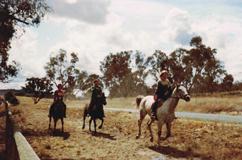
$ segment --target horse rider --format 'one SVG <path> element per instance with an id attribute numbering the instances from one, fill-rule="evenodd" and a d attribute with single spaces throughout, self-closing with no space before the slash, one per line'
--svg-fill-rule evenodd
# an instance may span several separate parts
<path id="1" fill-rule="evenodd" d="M 172 92 L 171 82 L 168 77 L 168 71 L 166 70 L 162 70 L 160 74 L 160 81 L 158 83 L 157 88 L 155 92 L 154 97 L 155 102 L 152 104 L 151 109 L 151 119 L 153 120 L 157 119 L 156 112 L 156 111 L 158 107 L 158 106 L 162 106 L 162 105 L 164 102 L 166 100 L 171 96 Z"/>
<path id="2" fill-rule="evenodd" d="M 57 86 L 57 90 L 54 92 L 54 96 L 53 100 L 54 100 L 51 106 L 49 116 L 51 115 L 53 108 L 53 106 L 57 104 L 58 103 L 59 103 L 64 106 L 64 117 L 66 117 L 66 105 L 63 101 L 64 93 L 63 85 L 62 84 L 58 84 Z"/>
<path id="3" fill-rule="evenodd" d="M 93 86 L 91 98 L 88 110 L 88 113 L 90 113 L 90 112 L 93 108 L 94 106 L 99 107 L 101 108 L 98 108 L 102 117 L 105 117 L 104 112 L 103 105 L 101 100 L 103 96 L 104 93 L 102 92 L 102 88 L 101 88 L 99 79 L 95 79 L 94 82 L 94 86 Z"/>

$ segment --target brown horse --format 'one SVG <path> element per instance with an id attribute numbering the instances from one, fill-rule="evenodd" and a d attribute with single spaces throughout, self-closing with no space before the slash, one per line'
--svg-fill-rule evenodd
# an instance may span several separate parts
<path id="1" fill-rule="evenodd" d="M 166 100 L 162 105 L 158 107 L 157 111 L 157 115 L 158 137 L 158 144 L 160 143 L 161 137 L 161 132 L 163 124 L 166 124 L 167 129 L 167 133 L 166 138 L 168 138 L 171 134 L 171 126 L 172 122 L 175 118 L 175 110 L 178 103 L 179 99 L 182 99 L 186 101 L 190 101 L 190 96 L 187 91 L 187 89 L 183 86 L 177 85 L 173 90 L 171 97 Z M 147 114 L 151 117 L 151 106 L 154 102 L 154 100 L 153 96 L 140 97 L 140 96 L 136 98 L 137 107 L 141 108 L 140 109 L 140 118 L 138 121 L 138 126 L 139 128 L 138 135 L 135 137 L 138 138 L 141 136 L 141 125 L 143 120 Z M 150 132 L 150 141 L 153 142 L 153 136 L 151 126 L 151 124 L 155 121 L 150 119 L 148 123 L 148 127 Z"/>
<path id="2" fill-rule="evenodd" d="M 62 134 L 64 131 L 64 117 L 65 107 L 66 107 L 64 102 L 62 101 L 57 101 L 53 103 L 52 106 L 51 108 L 50 106 L 49 117 L 49 130 L 51 127 L 51 120 L 53 117 L 54 121 L 54 133 L 56 130 L 56 126 L 57 122 L 60 118 L 62 126 Z"/>
<path id="3" fill-rule="evenodd" d="M 101 129 L 103 125 L 104 121 L 103 117 L 104 115 L 101 110 L 102 106 L 107 104 L 105 95 L 103 93 L 101 99 L 100 97 L 100 102 L 96 104 L 100 104 L 99 105 L 95 105 L 90 109 L 89 110 L 89 105 L 87 104 L 85 105 L 83 113 L 83 125 L 82 129 L 86 128 L 85 127 L 85 120 L 88 115 L 90 116 L 89 125 L 89 131 L 91 131 L 91 124 L 93 120 L 94 124 L 94 130 L 96 134 L 96 119 L 100 119 L 101 121 L 101 123 L 99 127 L 97 128 Z"/>

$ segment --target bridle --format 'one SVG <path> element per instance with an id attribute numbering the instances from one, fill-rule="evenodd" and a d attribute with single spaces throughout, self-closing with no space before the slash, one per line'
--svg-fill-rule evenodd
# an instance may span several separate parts
<path id="1" fill-rule="evenodd" d="M 187 99 L 185 98 L 189 96 L 188 92 L 187 94 L 183 95 L 176 95 L 169 97 L 171 98 L 178 99 L 182 98 L 180 99 Z M 178 87 L 176 87 L 176 89 L 177 91 Z"/>

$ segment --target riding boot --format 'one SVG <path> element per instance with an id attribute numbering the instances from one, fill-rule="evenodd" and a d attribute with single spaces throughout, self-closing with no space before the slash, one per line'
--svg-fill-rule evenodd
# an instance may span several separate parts
<path id="1" fill-rule="evenodd" d="M 151 118 L 152 120 L 156 120 L 157 119 L 156 112 L 157 107 L 158 103 L 158 101 L 156 101 L 152 104 L 151 109 Z"/>

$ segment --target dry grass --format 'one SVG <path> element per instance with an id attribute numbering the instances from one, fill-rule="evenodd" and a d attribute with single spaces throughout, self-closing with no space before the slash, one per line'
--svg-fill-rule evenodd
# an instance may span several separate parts
<path id="1" fill-rule="evenodd" d="M 20 111 L 16 117 L 20 122 L 23 133 L 41 159 L 106 159 L 145 159 L 160 158 L 164 155 L 170 159 L 184 158 L 185 159 L 192 159 L 196 157 L 200 159 L 225 159 L 242 160 L 242 126 L 233 124 L 227 124 L 212 122 L 204 122 L 178 119 L 173 123 L 172 130 L 172 136 L 166 140 L 164 140 L 159 147 L 154 143 L 149 142 L 149 136 L 148 132 L 145 128 L 145 122 L 143 125 L 143 135 L 140 139 L 136 140 L 135 137 L 137 133 L 137 114 L 114 112 L 107 112 L 103 129 L 99 131 L 100 133 L 96 135 L 92 135 L 86 127 L 85 131 L 81 129 L 82 122 L 81 117 L 81 107 L 77 108 L 68 106 L 67 118 L 65 121 L 65 132 L 64 136 L 53 136 L 51 131 L 48 130 L 48 107 L 52 101 L 48 100 L 42 100 L 38 105 L 33 105 L 29 98 L 20 97 L 21 104 L 18 108 Z M 124 103 L 128 105 L 132 104 L 131 97 L 130 100 L 119 99 L 115 99 L 116 101 L 112 101 L 112 105 Z M 81 106 L 86 102 L 66 102 L 71 105 Z M 156 125 L 154 125 L 153 130 L 156 131 Z M 61 127 L 59 121 L 58 128 Z M 196 103 L 192 101 L 191 104 Z M 112 107 L 116 106 L 108 106 Z"/>
<path id="2" fill-rule="evenodd" d="M 237 114 L 241 114 L 242 112 L 242 98 L 238 96 L 232 96 L 228 97 L 196 97 L 192 98 L 191 102 L 188 103 L 181 100 L 177 108 L 177 111 L 190 111 L 195 112 L 214 113 L 222 113 Z"/>

